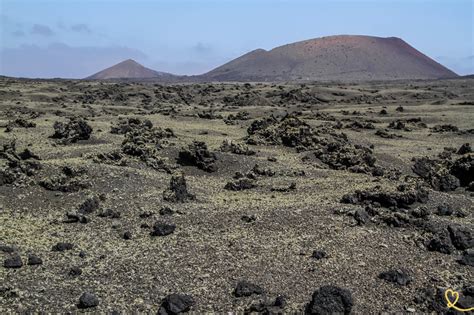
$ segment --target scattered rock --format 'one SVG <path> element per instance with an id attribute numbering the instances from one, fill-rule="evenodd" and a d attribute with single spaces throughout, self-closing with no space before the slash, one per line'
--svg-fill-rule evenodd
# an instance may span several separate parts
<path id="1" fill-rule="evenodd" d="M 6 268 L 20 268 L 24 265 L 23 264 L 21 257 L 18 255 L 16 254 L 12 256 L 5 259 L 4 262 L 3 266 Z"/>
<path id="2" fill-rule="evenodd" d="M 217 172 L 217 166 L 215 163 L 217 159 L 215 153 L 209 151 L 206 144 L 204 142 L 194 141 L 188 148 L 183 150 L 179 152 L 178 164 L 194 166 L 207 172 Z"/>
<path id="3" fill-rule="evenodd" d="M 229 190 L 236 191 L 240 191 L 250 189 L 256 187 L 255 181 L 248 178 L 242 178 L 237 180 L 228 182 L 224 187 L 224 189 Z"/>
<path id="4" fill-rule="evenodd" d="M 297 183 L 293 182 L 288 186 L 282 187 L 273 187 L 272 186 L 271 191 L 280 192 L 288 192 L 296 190 L 296 184 Z"/>
<path id="5" fill-rule="evenodd" d="M 248 155 L 248 156 L 257 154 L 256 153 L 256 152 L 250 149 L 247 145 L 239 143 L 236 143 L 236 142 L 232 140 L 228 139 L 224 140 L 219 149 L 223 152 L 229 152 L 240 155 Z"/>
<path id="6" fill-rule="evenodd" d="M 27 149 L 21 153 L 18 153 L 16 147 L 16 141 L 13 140 L 3 144 L 3 146 L 0 150 L 0 186 L 16 183 L 31 182 L 29 178 L 35 175 L 37 171 L 42 169 L 42 165 L 37 161 L 38 157 Z"/>
<path id="7" fill-rule="evenodd" d="M 382 138 L 388 139 L 392 139 L 398 137 L 400 138 L 401 136 L 398 135 L 393 133 L 389 133 L 386 129 L 380 129 L 376 131 L 375 134 L 376 135 Z"/>
<path id="8" fill-rule="evenodd" d="M 240 120 L 246 120 L 250 119 L 250 115 L 248 112 L 244 111 L 239 111 L 238 113 L 234 114 L 229 114 L 225 120 L 224 118 L 224 122 L 229 125 L 234 125 Z"/>
<path id="9" fill-rule="evenodd" d="M 474 267 L 474 251 L 473 249 L 469 249 L 465 251 L 464 251 L 461 258 L 458 261 L 460 264 L 469 266 Z"/>
<path id="10" fill-rule="evenodd" d="M 6 126 L 5 132 L 10 132 L 15 128 L 34 128 L 36 127 L 36 123 L 29 121 L 23 118 L 18 118 L 13 121 L 9 121 Z"/>
<path id="11" fill-rule="evenodd" d="M 474 247 L 474 243 L 473 232 L 471 228 L 451 225 L 449 225 L 448 228 L 452 243 L 454 247 L 460 250 L 465 250 Z"/>
<path id="12" fill-rule="evenodd" d="M 458 132 L 459 130 L 459 128 L 458 127 L 451 124 L 446 124 L 442 125 L 435 125 L 432 129 L 431 127 L 431 131 L 436 133 L 451 132 Z"/>
<path id="13" fill-rule="evenodd" d="M 52 251 L 56 251 L 60 252 L 73 249 L 74 247 L 75 246 L 71 243 L 64 242 L 60 242 L 58 243 L 52 247 Z"/>
<path id="14" fill-rule="evenodd" d="M 238 283 L 234 291 L 234 296 L 239 297 L 250 296 L 254 294 L 259 295 L 264 293 L 264 289 L 259 286 L 244 280 L 243 280 L 239 282 Z"/>
<path id="15" fill-rule="evenodd" d="M 367 223 L 370 219 L 370 217 L 366 210 L 364 209 L 357 209 L 354 215 L 354 219 L 357 221 L 358 225 L 363 225 Z"/>
<path id="16" fill-rule="evenodd" d="M 127 231 L 123 233 L 122 237 L 124 240 L 128 240 L 132 239 L 132 235 L 131 232 Z"/>
<path id="17" fill-rule="evenodd" d="M 318 290 L 313 293 L 311 302 L 307 306 L 305 312 L 307 314 L 350 314 L 353 306 L 353 301 L 351 293 L 347 289 L 343 289 L 335 286 L 328 285 L 322 287 Z"/>
<path id="18" fill-rule="evenodd" d="M 69 192 L 76 192 L 82 189 L 91 187 L 91 183 L 85 171 L 86 170 L 78 171 L 75 169 L 73 172 L 71 167 L 63 167 L 60 175 L 53 175 L 49 177 L 43 179 L 39 181 L 39 185 L 48 190 L 54 191 Z"/>
<path id="19" fill-rule="evenodd" d="M 79 206 L 78 211 L 79 213 L 84 214 L 90 214 L 98 210 L 100 206 L 100 201 L 99 197 L 94 195 L 95 196 L 90 196 Z"/>
<path id="20" fill-rule="evenodd" d="M 18 250 L 17 249 L 15 246 L 4 245 L 0 245 L 0 251 L 6 253 L 12 253 Z"/>
<path id="21" fill-rule="evenodd" d="M 381 273 L 380 275 L 379 273 L 379 278 L 402 286 L 405 286 L 412 282 L 412 278 L 408 273 L 406 270 L 400 269 L 393 269 Z"/>
<path id="22" fill-rule="evenodd" d="M 117 150 L 115 150 L 110 152 L 104 153 L 100 153 L 89 155 L 87 157 L 92 159 L 94 163 L 100 163 L 119 166 L 124 166 L 128 165 L 128 163 L 124 155 L 121 151 Z"/>
<path id="23" fill-rule="evenodd" d="M 28 257 L 27 265 L 39 265 L 43 264 L 43 262 L 41 258 L 33 254 L 30 254 Z"/>
<path id="24" fill-rule="evenodd" d="M 275 175 L 275 172 L 269 168 L 265 168 L 258 164 L 255 164 L 251 171 L 252 172 L 257 175 L 262 176 L 266 176 L 271 177 Z M 247 176 L 247 177 L 251 178 L 248 176 Z"/>
<path id="25" fill-rule="evenodd" d="M 443 159 L 430 159 L 426 157 L 415 159 L 415 163 L 413 166 L 413 171 L 431 185 L 434 189 L 442 191 L 451 191 L 460 186 L 464 187 L 469 186 L 470 183 L 474 181 L 474 159 L 473 155 L 468 154 L 454 161 L 449 160 L 449 156 Z"/>
<path id="26" fill-rule="evenodd" d="M 153 231 L 149 234 L 152 236 L 165 236 L 171 234 L 175 231 L 176 227 L 176 225 L 162 222 L 156 222 L 153 227 Z"/>
<path id="27" fill-rule="evenodd" d="M 170 294 L 165 297 L 162 301 L 158 313 L 160 315 L 171 315 L 188 312 L 195 302 L 192 296 L 183 294 Z"/>
<path id="28" fill-rule="evenodd" d="M 138 158 L 151 168 L 164 171 L 169 173 L 177 167 L 168 163 L 167 160 L 159 156 L 158 153 L 162 146 L 167 140 L 169 138 L 175 137 L 174 133 L 170 128 L 165 129 L 154 127 L 149 120 L 142 121 L 136 118 L 129 118 L 131 119 L 119 121 L 119 126 L 112 128 L 112 132 L 115 133 L 124 134 L 125 138 L 121 146 L 122 152 L 129 156 Z"/>
<path id="29" fill-rule="evenodd" d="M 54 133 L 50 138 L 58 139 L 60 143 L 65 144 L 74 143 L 80 140 L 88 140 L 93 130 L 85 120 L 78 118 L 72 118 L 66 123 L 56 121 L 54 124 Z"/>
<path id="30" fill-rule="evenodd" d="M 19 158 L 22 160 L 28 160 L 30 159 L 41 160 L 39 156 L 31 151 L 27 148 L 26 147 L 23 151 L 18 154 Z"/>
<path id="31" fill-rule="evenodd" d="M 318 260 L 325 258 L 329 257 L 328 256 L 326 252 L 321 250 L 317 250 L 313 251 L 313 252 L 311 256 L 311 258 Z"/>
<path id="32" fill-rule="evenodd" d="M 126 134 L 126 133 L 140 129 L 152 129 L 153 125 L 151 121 L 147 119 L 142 121 L 138 118 L 121 118 L 116 125 L 112 126 L 110 132 L 113 134 Z"/>
<path id="33" fill-rule="evenodd" d="M 121 217 L 121 213 L 115 210 L 113 210 L 109 208 L 108 208 L 101 211 L 100 210 L 97 216 L 106 218 L 117 219 Z"/>
<path id="34" fill-rule="evenodd" d="M 245 311 L 244 313 L 247 314 L 255 313 L 264 314 L 283 314 L 284 312 L 283 310 L 286 305 L 286 302 L 285 297 L 281 296 L 277 296 L 274 300 L 269 299 L 265 299 L 256 303 L 251 304 Z"/>
<path id="35" fill-rule="evenodd" d="M 174 210 L 171 208 L 167 206 L 162 207 L 159 211 L 160 215 L 162 215 L 167 216 L 172 215 L 174 214 Z"/>
<path id="36" fill-rule="evenodd" d="M 11 299 L 18 298 L 19 296 L 18 292 L 13 288 L 5 286 L 0 286 L 0 297 L 4 298 L 5 299 Z"/>
<path id="37" fill-rule="evenodd" d="M 401 120 L 396 120 L 389 123 L 388 128 L 406 131 L 408 132 L 416 129 L 420 129 L 427 128 L 427 125 L 421 121 L 421 118 L 409 118 L 411 119 Z"/>
<path id="38" fill-rule="evenodd" d="M 473 152 L 471 147 L 469 143 L 466 143 L 464 144 L 458 149 L 457 154 L 462 155 L 466 154 L 471 153 Z"/>
<path id="39" fill-rule="evenodd" d="M 381 191 L 377 186 L 375 189 L 363 191 L 358 190 L 353 194 L 344 195 L 341 200 L 342 203 L 359 204 L 372 204 L 376 203 L 384 207 L 407 208 L 411 205 L 417 202 L 424 203 L 428 201 L 428 191 L 418 186 L 411 188 L 406 188 L 403 186 L 399 186 L 397 191 L 393 192 Z"/>
<path id="40" fill-rule="evenodd" d="M 411 211 L 411 215 L 415 217 L 416 218 L 427 218 L 430 214 L 430 212 L 428 208 L 424 206 L 420 206 Z"/>
<path id="41" fill-rule="evenodd" d="M 367 129 L 372 130 L 370 129 L 375 129 L 375 127 L 371 122 L 357 121 L 354 121 L 350 124 L 344 127 L 356 130 L 361 129 Z"/>
<path id="42" fill-rule="evenodd" d="M 444 230 L 443 232 L 439 233 L 433 238 L 429 240 L 426 246 L 429 251 L 436 251 L 445 254 L 450 254 L 452 253 L 454 249 L 449 236 Z"/>
<path id="43" fill-rule="evenodd" d="M 256 219 L 257 219 L 255 215 L 243 215 L 241 218 L 241 220 L 247 223 L 250 223 L 256 221 Z"/>
<path id="44" fill-rule="evenodd" d="M 208 110 L 210 111 L 204 111 L 197 114 L 199 118 L 204 119 L 220 119 L 224 118 L 221 116 L 223 115 L 217 114 L 212 110 Z"/>
<path id="45" fill-rule="evenodd" d="M 170 202 L 184 202 L 196 199 L 194 195 L 188 192 L 187 187 L 186 181 L 183 173 L 176 173 L 171 176 L 170 182 L 170 188 L 163 192 L 163 200 Z"/>
<path id="46" fill-rule="evenodd" d="M 87 292 L 85 292 L 80 296 L 78 305 L 76 306 L 80 309 L 85 309 L 89 308 L 96 307 L 99 305 L 99 300 L 97 296 L 93 293 Z"/>
<path id="47" fill-rule="evenodd" d="M 450 170 L 451 174 L 452 174 L 458 178 L 461 186 L 466 187 L 474 182 L 474 155 L 468 154 L 454 161 L 454 162 Z"/>
<path id="48" fill-rule="evenodd" d="M 82 270 L 81 268 L 77 266 L 74 266 L 70 268 L 69 273 L 68 271 L 69 276 L 74 277 L 80 277 L 78 276 L 82 275 Z"/>
<path id="49" fill-rule="evenodd" d="M 454 211 L 450 205 L 439 205 L 437 208 L 437 214 L 441 216 L 451 216 L 454 212 Z"/>

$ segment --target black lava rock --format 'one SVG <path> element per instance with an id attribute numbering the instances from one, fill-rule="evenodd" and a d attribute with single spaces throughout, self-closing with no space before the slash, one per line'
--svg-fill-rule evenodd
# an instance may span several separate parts
<path id="1" fill-rule="evenodd" d="M 125 240 L 129 240 L 133 237 L 132 236 L 131 232 L 127 231 L 123 233 L 122 238 Z"/>
<path id="2" fill-rule="evenodd" d="M 328 285 L 322 287 L 318 290 L 313 293 L 311 302 L 306 306 L 305 314 L 350 314 L 353 306 L 353 301 L 351 293 L 347 289 L 343 289 L 335 286 Z"/>
<path id="3" fill-rule="evenodd" d="M 52 251 L 56 251 L 60 252 L 73 249 L 74 245 L 70 243 L 64 242 L 60 242 L 58 243 L 52 247 Z"/>
<path id="4" fill-rule="evenodd" d="M 470 249 L 465 251 L 464 251 L 462 256 L 458 261 L 460 264 L 469 266 L 474 267 L 474 250 Z"/>
<path id="5" fill-rule="evenodd" d="M 244 314 L 258 313 L 261 314 L 280 314 L 284 313 L 282 309 L 286 306 L 286 302 L 285 297 L 279 295 L 273 301 L 269 299 L 265 299 L 262 301 L 260 301 L 251 305 L 245 310 Z"/>
<path id="6" fill-rule="evenodd" d="M 169 189 L 165 190 L 163 193 L 163 200 L 170 202 L 185 202 L 189 200 L 194 200 L 195 196 L 187 191 L 187 186 L 186 181 L 183 173 L 176 173 L 172 175 L 170 181 L 170 185 Z"/>
<path id="7" fill-rule="evenodd" d="M 27 264 L 30 265 L 39 265 L 43 264 L 43 262 L 41 258 L 33 254 L 31 254 L 28 256 L 28 260 Z"/>
<path id="8" fill-rule="evenodd" d="M 448 216 L 452 215 L 454 211 L 450 205 L 439 205 L 437 208 L 437 214 L 441 216 Z"/>
<path id="9" fill-rule="evenodd" d="M 62 143 L 66 144 L 69 143 L 74 143 L 80 140 L 85 140 L 89 139 L 91 134 L 93 130 L 83 119 L 73 118 L 69 122 L 65 123 L 61 122 L 55 122 L 53 127 L 55 132 L 51 137 L 56 139 L 60 139 Z"/>
<path id="10" fill-rule="evenodd" d="M 75 212 L 68 212 L 67 214 L 66 212 L 65 218 L 63 222 L 66 223 L 75 223 L 79 222 L 85 224 L 89 222 L 90 221 L 89 218 L 82 214 Z"/>
<path id="11" fill-rule="evenodd" d="M 466 227 L 458 227 L 453 225 L 449 225 L 448 227 L 448 231 L 449 231 L 452 243 L 457 249 L 464 250 L 474 247 L 474 241 L 473 234 L 472 230 Z"/>
<path id="12" fill-rule="evenodd" d="M 93 293 L 87 292 L 85 292 L 80 296 L 78 305 L 77 306 L 78 308 L 83 309 L 95 307 L 99 305 L 99 300 L 97 296 Z"/>
<path id="13" fill-rule="evenodd" d="M 450 174 L 447 174 L 447 175 L 439 177 L 437 181 L 433 181 L 432 185 L 434 189 L 445 192 L 453 191 L 460 186 L 460 182 L 459 179 L 454 176 Z M 436 183 L 438 184 L 433 184 Z"/>
<path id="14" fill-rule="evenodd" d="M 430 214 L 430 212 L 428 208 L 424 206 L 422 206 L 414 209 L 410 212 L 412 216 L 413 216 L 416 218 L 427 218 Z"/>
<path id="15" fill-rule="evenodd" d="M 462 155 L 469 153 L 472 153 L 472 151 L 471 147 L 469 143 L 466 143 L 462 145 L 457 152 L 457 154 Z"/>
<path id="16" fill-rule="evenodd" d="M 242 178 L 235 181 L 228 182 L 224 187 L 224 189 L 229 190 L 235 191 L 239 191 L 249 189 L 256 187 L 256 186 L 253 180 L 246 178 Z"/>
<path id="17" fill-rule="evenodd" d="M 356 190 L 355 193 L 344 195 L 341 200 L 342 203 L 357 204 L 377 204 L 387 208 L 395 207 L 398 208 L 408 208 L 413 204 L 417 202 L 422 203 L 426 203 L 428 199 L 428 191 L 421 187 L 417 186 L 412 188 L 398 187 L 398 191 L 384 191 L 377 187 L 373 189 L 364 191 Z"/>
<path id="18" fill-rule="evenodd" d="M 18 255 L 13 255 L 13 256 L 6 258 L 3 265 L 6 268 L 20 268 L 24 265 L 23 264 L 21 257 Z"/>
<path id="19" fill-rule="evenodd" d="M 363 225 L 367 223 L 370 219 L 370 217 L 368 213 L 363 209 L 359 209 L 355 212 L 354 217 L 356 221 L 357 221 L 358 225 Z"/>
<path id="20" fill-rule="evenodd" d="M 182 165 L 188 165 L 195 166 L 207 172 L 217 172 L 217 166 L 215 163 L 217 159 L 215 153 L 209 151 L 206 144 L 204 142 L 194 141 L 188 148 L 183 150 L 179 152 L 178 163 Z"/>
<path id="21" fill-rule="evenodd" d="M 17 249 L 13 246 L 4 245 L 0 245 L 0 251 L 6 253 L 12 253 L 16 251 Z"/>
<path id="22" fill-rule="evenodd" d="M 408 272 L 402 269 L 393 269 L 381 273 L 378 278 L 385 280 L 389 282 L 395 283 L 402 286 L 408 285 L 412 280 L 411 276 L 408 273 Z"/>
<path id="23" fill-rule="evenodd" d="M 250 296 L 253 294 L 259 295 L 264 293 L 264 289 L 259 286 L 244 280 L 239 282 L 238 283 L 234 291 L 234 296 L 239 297 Z"/>
<path id="24" fill-rule="evenodd" d="M 171 208 L 167 206 L 162 207 L 159 211 L 159 214 L 162 215 L 166 216 L 167 215 L 172 215 L 174 214 L 174 210 Z"/>
<path id="25" fill-rule="evenodd" d="M 69 271 L 69 276 L 73 277 L 77 277 L 81 275 L 82 274 L 82 270 L 81 268 L 77 266 L 73 266 Z"/>
<path id="26" fill-rule="evenodd" d="M 188 312 L 195 302 L 192 296 L 183 294 L 170 294 L 163 299 L 158 312 L 159 315 L 177 314 L 181 313 Z"/>
<path id="27" fill-rule="evenodd" d="M 250 223 L 256 221 L 256 216 L 252 214 L 253 215 L 245 215 L 241 216 L 241 220 L 247 223 Z"/>
<path id="28" fill-rule="evenodd" d="M 316 251 L 313 251 L 311 258 L 313 258 L 319 260 L 325 258 L 327 258 L 327 253 L 324 251 L 318 250 L 314 250 Z"/>
<path id="29" fill-rule="evenodd" d="M 169 224 L 161 222 L 157 222 L 153 227 L 153 231 L 149 234 L 152 236 L 165 236 L 171 234 L 175 231 L 176 227 L 177 226 L 173 224 Z"/>
<path id="30" fill-rule="evenodd" d="M 449 240 L 449 236 L 445 235 L 445 233 L 443 233 L 430 240 L 427 245 L 427 249 L 430 251 L 435 251 L 446 254 L 450 254 L 453 252 L 453 248 L 450 238 Z"/>
<path id="31" fill-rule="evenodd" d="M 78 211 L 83 214 L 89 214 L 94 212 L 98 209 L 99 209 L 100 204 L 100 200 L 99 197 L 95 196 L 90 196 L 79 206 L 79 210 Z"/>
<path id="32" fill-rule="evenodd" d="M 451 168 L 451 173 L 459 179 L 461 186 L 465 187 L 470 185 L 474 180 L 474 155 L 470 154 L 469 155 L 465 155 L 459 159 L 454 162 Z"/>

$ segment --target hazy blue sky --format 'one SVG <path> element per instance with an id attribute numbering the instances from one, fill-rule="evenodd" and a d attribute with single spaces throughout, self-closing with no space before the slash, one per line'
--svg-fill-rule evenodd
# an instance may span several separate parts
<path id="1" fill-rule="evenodd" d="M 143 64 L 156 70 L 182 74 L 195 74 L 207 71 L 246 52 L 258 48 L 270 49 L 280 45 L 301 40 L 337 34 L 357 34 L 387 37 L 392 36 L 400 37 L 419 50 L 460 74 L 474 73 L 474 39 L 473 0 L 373 0 L 369 1 L 345 0 L 304 1 L 300 0 L 213 0 L 174 0 L 162 1 L 140 0 L 0 0 L 0 74 L 14 76 L 37 77 L 58 77 L 81 78 L 128 58 L 132 58 Z"/>

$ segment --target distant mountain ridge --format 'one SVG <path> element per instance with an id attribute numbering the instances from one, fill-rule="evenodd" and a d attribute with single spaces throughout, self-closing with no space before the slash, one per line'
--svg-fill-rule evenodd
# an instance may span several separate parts
<path id="1" fill-rule="evenodd" d="M 142 79 L 159 78 L 168 77 L 174 75 L 168 73 L 156 71 L 145 67 L 130 58 L 115 65 L 105 69 L 90 76 L 85 79 L 101 80 L 112 79 Z"/>
<path id="2" fill-rule="evenodd" d="M 385 38 L 359 35 L 336 35 L 297 42 L 277 47 L 271 50 L 256 49 L 208 72 L 197 76 L 177 76 L 148 69 L 131 60 L 126 61 L 104 70 L 86 79 L 104 79 L 117 78 L 140 79 L 155 79 L 161 81 L 239 81 L 243 82 L 254 81 L 266 81 L 270 82 L 285 81 L 339 81 L 418 79 L 427 79 L 450 78 L 458 77 L 457 74 L 415 49 L 400 38 L 392 37 Z"/>

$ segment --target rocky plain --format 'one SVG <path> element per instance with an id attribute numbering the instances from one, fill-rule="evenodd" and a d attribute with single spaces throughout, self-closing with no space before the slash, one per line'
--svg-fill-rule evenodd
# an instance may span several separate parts
<path id="1" fill-rule="evenodd" d="M 175 314 L 184 312 L 309 313 L 456 313 L 445 306 L 444 291 L 449 288 L 459 291 L 457 306 L 466 308 L 474 306 L 474 215 L 474 151 L 474 79 L 356 83 L 218 83 L 170 84 L 60 80 L 27 80 L 0 78 L 0 313 L 70 313 L 95 312 L 115 314 L 137 312 Z"/>

